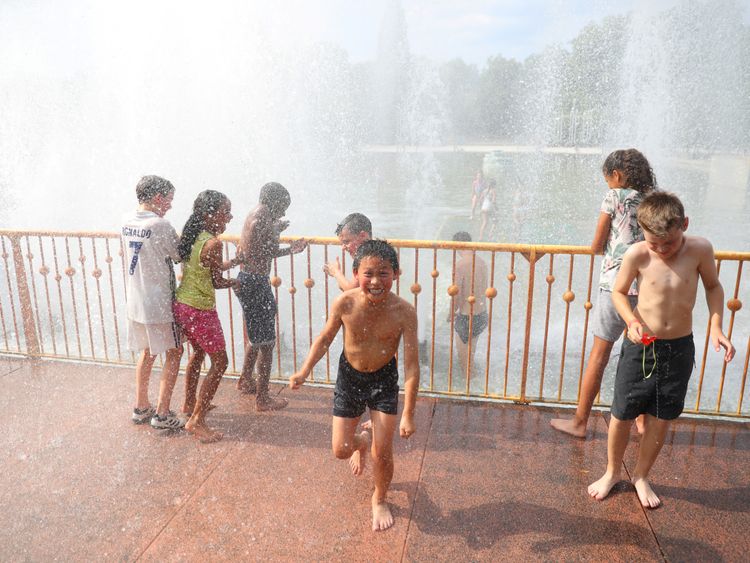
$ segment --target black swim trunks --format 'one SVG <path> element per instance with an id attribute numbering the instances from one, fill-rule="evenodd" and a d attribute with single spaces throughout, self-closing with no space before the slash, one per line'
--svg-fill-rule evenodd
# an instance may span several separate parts
<path id="1" fill-rule="evenodd" d="M 626 338 L 623 342 L 615 379 L 614 396 L 611 409 L 612 416 L 620 420 L 631 420 L 644 413 L 666 420 L 675 419 L 682 413 L 689 380 L 694 366 L 695 348 L 692 334 L 680 338 L 668 340 L 657 340 L 647 346 L 639 343 L 635 344 Z"/>
<path id="2" fill-rule="evenodd" d="M 468 343 L 469 337 L 469 315 L 456 314 L 454 322 L 454 329 L 464 343 Z M 488 315 L 486 311 L 473 316 L 473 322 L 471 327 L 472 331 L 472 338 L 476 338 L 484 331 L 488 324 Z"/>
<path id="3" fill-rule="evenodd" d="M 397 363 L 395 357 L 387 364 L 375 372 L 367 373 L 355 370 L 349 363 L 342 351 L 339 363 L 338 374 L 334 394 L 333 416 L 351 418 L 359 418 L 367 408 L 392 415 L 397 414 L 399 388 Z"/>
<path id="4" fill-rule="evenodd" d="M 263 275 L 240 272 L 237 278 L 240 284 L 235 293 L 242 307 L 245 324 L 250 343 L 256 345 L 274 343 L 276 338 L 275 321 L 277 307 L 268 276 Z"/>

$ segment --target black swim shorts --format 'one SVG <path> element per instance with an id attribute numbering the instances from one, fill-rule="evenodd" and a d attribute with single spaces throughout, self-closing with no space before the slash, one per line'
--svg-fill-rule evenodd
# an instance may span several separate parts
<path id="1" fill-rule="evenodd" d="M 240 272 L 238 276 L 239 286 L 235 291 L 242 308 L 247 332 L 250 343 L 256 345 L 274 343 L 276 337 L 275 322 L 277 307 L 268 276 L 263 275 Z"/>
<path id="2" fill-rule="evenodd" d="M 333 416 L 351 418 L 358 418 L 363 414 L 366 408 L 392 415 L 397 414 L 399 388 L 397 363 L 395 357 L 387 364 L 375 372 L 367 373 L 356 370 L 349 364 L 342 351 L 340 359 L 337 379 L 334 394 Z"/>
<path id="3" fill-rule="evenodd" d="M 695 348 L 692 334 L 680 338 L 668 340 L 657 340 L 647 346 L 639 343 L 635 344 L 626 338 L 623 343 L 617 368 L 611 414 L 619 420 L 631 420 L 644 413 L 666 420 L 675 419 L 682 413 L 689 380 L 694 366 Z"/>
<path id="4" fill-rule="evenodd" d="M 454 329 L 461 339 L 464 344 L 468 343 L 469 337 L 469 315 L 456 314 L 454 322 Z M 473 316 L 472 328 L 472 338 L 478 337 L 486 328 L 488 324 L 488 315 L 486 311 Z"/>

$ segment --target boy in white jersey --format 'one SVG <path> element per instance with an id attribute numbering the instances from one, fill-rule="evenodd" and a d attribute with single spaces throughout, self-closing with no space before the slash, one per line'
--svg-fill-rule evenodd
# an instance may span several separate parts
<path id="1" fill-rule="evenodd" d="M 136 368 L 136 402 L 132 416 L 133 423 L 140 424 L 150 422 L 155 429 L 177 429 L 184 426 L 184 421 L 177 417 L 169 408 L 183 350 L 179 328 L 175 324 L 172 311 L 175 287 L 173 263 L 179 260 L 177 232 L 163 216 L 171 207 L 175 189 L 171 182 L 158 176 L 151 175 L 142 177 L 135 188 L 139 206 L 136 212 L 124 218 L 121 237 L 125 254 L 127 311 L 128 319 L 128 345 L 131 350 L 141 352 Z M 160 353 L 166 353 L 156 410 L 152 407 L 148 397 L 148 388 L 154 360 Z"/>

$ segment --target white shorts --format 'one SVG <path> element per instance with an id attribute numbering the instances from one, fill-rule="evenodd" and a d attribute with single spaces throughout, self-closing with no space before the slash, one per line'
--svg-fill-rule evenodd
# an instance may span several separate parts
<path id="1" fill-rule="evenodd" d="M 151 355 L 158 355 L 168 350 L 181 347 L 182 341 L 182 335 L 179 326 L 175 323 L 147 324 L 137 322 L 128 319 L 128 348 L 133 351 L 141 351 L 149 348 Z"/>

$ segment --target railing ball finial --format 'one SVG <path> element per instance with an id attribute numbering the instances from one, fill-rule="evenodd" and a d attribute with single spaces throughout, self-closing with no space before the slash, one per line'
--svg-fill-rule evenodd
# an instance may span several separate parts
<path id="1" fill-rule="evenodd" d="M 308 278 L 304 280 L 304 285 L 307 289 L 311 289 L 314 287 L 315 283 L 314 279 Z"/>
<path id="2" fill-rule="evenodd" d="M 551 274 L 548 274 L 545 279 L 546 279 L 546 282 L 551 285 L 555 280 L 555 276 Z"/>
<path id="3" fill-rule="evenodd" d="M 439 271 L 437 270 L 433 270 L 431 273 L 431 277 L 434 279 L 438 277 L 439 275 Z"/>
<path id="4" fill-rule="evenodd" d="M 742 307 L 742 303 L 740 299 L 732 298 L 734 299 L 730 299 L 727 303 L 727 307 L 730 311 L 735 312 L 739 311 Z"/>
<path id="5" fill-rule="evenodd" d="M 588 311 L 592 309 L 593 305 L 590 301 L 586 301 L 584 304 L 584 309 Z"/>
<path id="6" fill-rule="evenodd" d="M 469 295 L 471 296 L 467 297 L 467 302 L 472 305 L 476 302 L 476 297 L 473 295 Z"/>
<path id="7" fill-rule="evenodd" d="M 516 279 L 516 274 L 512 272 L 506 276 L 509 282 L 513 283 Z"/>
<path id="8" fill-rule="evenodd" d="M 562 299 L 567 303 L 568 303 L 572 302 L 575 298 L 575 293 L 569 290 L 563 293 Z"/>
<path id="9" fill-rule="evenodd" d="M 39 268 L 39 272 L 41 275 L 45 275 L 45 276 L 49 274 L 50 270 L 47 266 L 44 265 Z"/>
<path id="10" fill-rule="evenodd" d="M 273 287 L 278 288 L 281 284 L 282 282 L 280 277 L 276 276 L 272 276 L 270 279 L 270 282 Z"/>
<path id="11" fill-rule="evenodd" d="M 67 267 L 64 272 L 67 276 L 72 277 L 74 274 L 75 276 L 76 271 L 73 267 Z"/>
<path id="12" fill-rule="evenodd" d="M 453 297 L 457 295 L 459 291 L 459 289 L 457 285 L 456 284 L 452 284 L 447 288 L 447 292 L 449 296 Z"/>
<path id="13" fill-rule="evenodd" d="M 99 279 L 100 278 L 102 274 L 102 270 L 97 268 L 93 269 L 95 270 L 92 270 L 91 274 L 95 279 Z"/>
<path id="14" fill-rule="evenodd" d="M 410 290 L 412 294 L 419 294 L 421 291 L 421 286 L 419 283 L 415 283 L 411 285 Z"/>
<path id="15" fill-rule="evenodd" d="M 293 286 L 291 286 L 288 290 L 291 295 L 292 295 L 296 294 L 297 288 Z"/>
<path id="16" fill-rule="evenodd" d="M 494 299 L 497 295 L 497 289 L 493 287 L 488 287 L 485 292 L 486 297 L 490 299 Z"/>

